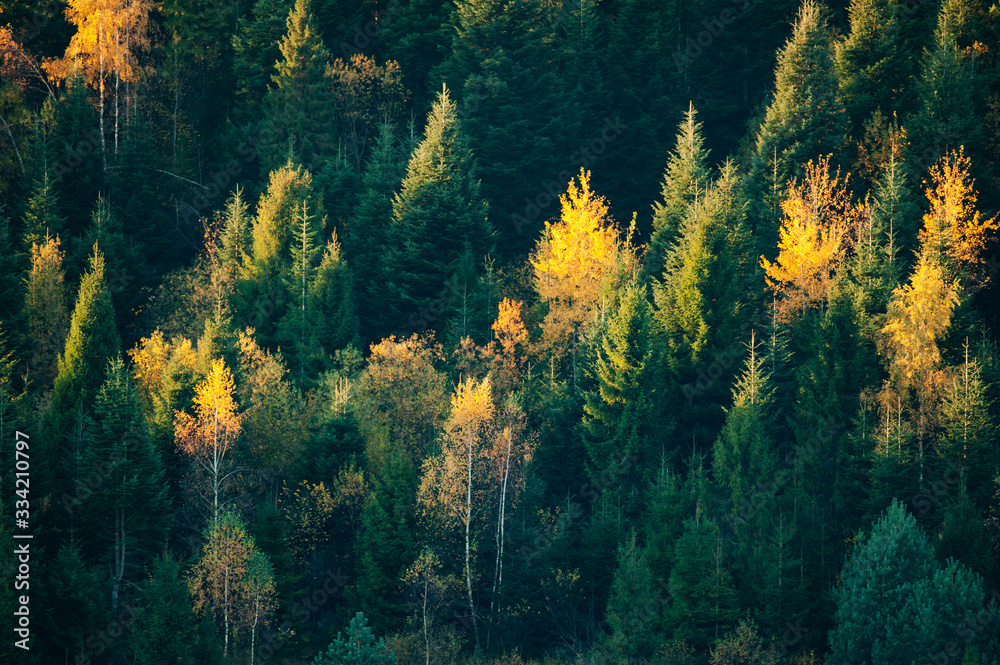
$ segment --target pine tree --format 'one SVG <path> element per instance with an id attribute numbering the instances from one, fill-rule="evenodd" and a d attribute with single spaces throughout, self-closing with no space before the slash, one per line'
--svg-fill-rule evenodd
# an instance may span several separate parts
<path id="1" fill-rule="evenodd" d="M 762 247 L 768 247 L 774 232 L 774 192 L 783 189 L 788 179 L 802 174 L 802 168 L 809 161 L 831 153 L 839 158 L 847 131 L 846 118 L 839 94 L 832 42 L 825 6 L 814 0 L 804 0 L 795 21 L 792 35 L 779 54 L 775 75 L 775 90 L 756 138 L 756 150 L 748 177 L 749 199 L 754 205 L 754 216 Z"/>
<path id="2" fill-rule="evenodd" d="M 837 608 L 834 616 L 835 626 L 829 635 L 830 661 L 837 664 L 870 662 L 874 665 L 917 661 L 944 650 L 965 617 L 981 609 L 984 596 L 979 577 L 953 562 L 943 566 L 934 560 L 930 542 L 917 523 L 896 500 L 868 532 L 859 533 L 854 551 L 844 567 L 842 585 L 833 591 Z"/>
<path id="3" fill-rule="evenodd" d="M 652 276 L 659 276 L 672 246 L 679 236 L 690 205 L 704 196 L 710 184 L 711 176 L 707 161 L 709 152 L 704 146 L 702 134 L 702 123 L 696 121 L 696 112 L 692 102 L 678 128 L 675 146 L 668 159 L 661 191 L 662 202 L 655 203 L 653 207 L 653 234 L 646 252 L 644 272 Z"/>
<path id="4" fill-rule="evenodd" d="M 441 309 L 456 296 L 448 291 L 447 282 L 455 273 L 467 245 L 473 256 L 483 257 L 493 250 L 493 230 L 487 218 L 487 205 L 480 194 L 475 162 L 449 91 L 444 88 L 428 117 L 423 141 L 413 151 L 401 190 L 393 199 L 392 221 L 387 233 L 387 246 L 382 265 L 382 278 L 387 284 L 388 294 L 384 305 L 392 318 L 391 330 L 400 331 L 414 328 L 414 321 L 431 314 L 433 324 Z"/>
<path id="5" fill-rule="evenodd" d="M 272 75 L 274 86 L 268 90 L 265 113 L 262 126 L 268 139 L 260 145 L 262 170 L 270 171 L 280 167 L 291 147 L 304 165 L 314 172 L 331 153 L 332 99 L 326 78 L 326 69 L 330 59 L 311 13 L 310 0 L 296 0 L 295 6 L 287 16 L 287 33 L 280 43 L 281 57 L 276 64 L 276 74 Z"/>
<path id="6" fill-rule="evenodd" d="M 220 242 L 219 255 L 220 266 L 226 283 L 232 285 L 236 283 L 237 279 L 250 269 L 252 260 L 253 242 L 252 233 L 253 219 L 249 213 L 249 205 L 243 197 L 243 189 L 237 187 L 227 201 L 224 213 Z"/>
<path id="7" fill-rule="evenodd" d="M 105 378 L 107 361 L 120 353 L 120 341 L 115 325 L 115 315 L 105 276 L 105 263 L 103 253 L 96 247 L 88 271 L 81 280 L 64 352 L 58 357 L 58 370 L 54 384 L 49 415 L 50 440 L 57 440 L 64 433 L 69 422 L 69 414 L 81 406 L 85 409 L 89 409 Z"/>

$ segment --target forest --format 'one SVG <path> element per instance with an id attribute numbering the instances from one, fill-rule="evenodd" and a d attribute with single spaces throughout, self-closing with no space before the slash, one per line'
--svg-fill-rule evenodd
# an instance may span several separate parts
<path id="1" fill-rule="evenodd" d="M 1000 665 L 1000 260 L 1000 6 L 988 0 L 144 0 L 0 0 L 0 624 L 0 663 L 37 665 Z"/>

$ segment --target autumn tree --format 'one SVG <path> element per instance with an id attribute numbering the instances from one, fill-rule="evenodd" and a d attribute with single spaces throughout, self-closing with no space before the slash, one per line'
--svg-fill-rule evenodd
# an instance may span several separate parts
<path id="1" fill-rule="evenodd" d="M 549 306 L 542 325 L 544 344 L 556 356 L 564 344 L 571 346 L 574 389 L 577 381 L 576 355 L 580 336 L 609 304 L 613 289 L 623 274 L 632 267 L 633 256 L 630 244 L 632 226 L 624 242 L 609 217 L 608 200 L 590 190 L 590 173 L 582 169 L 577 180 L 570 180 L 567 193 L 560 196 L 561 208 L 560 221 L 546 224 L 546 232 L 538 242 L 531 261 L 534 271 L 534 284 L 541 301 Z"/>
<path id="2" fill-rule="evenodd" d="M 839 174 L 830 174 L 828 159 L 824 158 L 817 163 L 809 162 L 802 182 L 794 178 L 789 184 L 787 196 L 781 204 L 783 218 L 779 232 L 778 256 L 773 263 L 762 256 L 760 262 L 765 272 L 768 285 L 775 294 L 781 297 L 779 311 L 786 319 L 799 310 L 803 313 L 809 308 L 817 305 L 821 307 L 829 300 L 837 270 L 842 262 L 857 224 L 867 213 L 866 209 L 855 205 L 847 188 L 847 177 L 841 179 Z"/>
<path id="3" fill-rule="evenodd" d="M 950 151 L 930 168 L 931 184 L 924 190 L 931 207 L 923 217 L 924 224 L 919 233 L 921 251 L 934 258 L 949 277 L 960 278 L 965 286 L 976 286 L 985 282 L 989 277 L 982 267 L 982 254 L 989 239 L 989 233 L 1000 227 L 996 217 L 986 218 L 976 209 L 977 195 L 973 187 L 974 183 L 969 173 L 971 161 L 964 155 L 964 149 L 960 147 L 957 151 Z"/>
<path id="4" fill-rule="evenodd" d="M 262 624 L 266 622 L 274 600 L 273 578 L 267 557 L 259 551 L 254 540 L 239 517 L 224 510 L 209 528 L 199 559 L 190 573 L 189 586 L 196 614 L 201 615 L 209 614 L 217 625 L 221 623 L 224 637 L 224 654 L 228 655 L 231 642 L 235 643 L 240 631 L 248 628 L 252 631 L 251 642 Z"/>
<path id="5" fill-rule="evenodd" d="M 493 357 L 493 380 L 499 394 L 514 388 L 517 384 L 524 369 L 524 365 L 527 359 L 523 347 L 528 339 L 528 334 L 522 319 L 521 309 L 523 303 L 505 298 L 499 302 L 497 317 L 491 327 L 496 341 L 500 347 Z"/>
<path id="6" fill-rule="evenodd" d="M 889 304 L 886 323 L 882 329 L 883 336 L 881 350 L 888 361 L 890 372 L 890 387 L 894 387 L 907 398 L 910 390 L 915 392 L 918 412 L 919 476 L 921 487 L 924 479 L 924 445 L 931 405 L 939 389 L 942 376 L 939 369 L 941 359 L 939 341 L 950 325 L 952 313 L 958 302 L 957 285 L 947 282 L 945 273 L 933 257 L 922 251 L 908 283 L 895 289 Z"/>
<path id="7" fill-rule="evenodd" d="M 377 140 L 383 126 L 394 126 L 398 123 L 408 94 L 402 83 L 402 73 L 398 64 L 391 60 L 380 66 L 375 59 L 357 52 L 347 59 L 338 58 L 328 65 L 326 76 L 331 90 L 332 104 L 336 112 L 336 127 L 344 156 L 355 172 L 360 173 L 373 143 Z"/>
<path id="8" fill-rule="evenodd" d="M 231 372 L 221 358 L 212 363 L 211 369 L 203 381 L 196 387 L 194 400 L 195 416 L 182 411 L 175 411 L 174 432 L 180 450 L 191 459 L 197 474 L 207 476 L 207 489 L 200 493 L 206 506 L 210 524 L 217 526 L 223 508 L 227 502 L 225 496 L 238 470 L 232 469 L 230 453 L 242 431 L 242 414 L 238 414 L 234 395 L 235 389 Z"/>
<path id="9" fill-rule="evenodd" d="M 81 66 L 90 84 L 97 88 L 99 110 L 102 157 L 108 153 L 105 142 L 106 84 L 108 76 L 113 74 L 114 94 L 114 147 L 117 154 L 119 139 L 119 116 L 124 105 L 120 98 L 120 87 L 137 81 L 142 73 L 138 55 L 150 47 L 150 14 L 155 4 L 147 0 L 72 0 L 66 11 L 67 18 L 78 30 L 73 36 L 62 60 L 47 63 L 49 72 L 59 78 L 66 77 L 74 66 Z M 104 169 L 108 170 L 105 156 Z"/>
<path id="10" fill-rule="evenodd" d="M 472 571 L 472 552 L 473 522 L 478 502 L 483 493 L 485 446 L 485 435 L 494 411 L 490 382 L 488 378 L 478 382 L 474 379 L 467 379 L 459 384 L 451 401 L 451 410 L 441 442 L 442 448 L 441 454 L 430 459 L 425 463 L 419 493 L 421 505 L 432 516 L 439 511 L 444 523 L 460 527 L 464 534 L 464 571 L 468 604 L 478 647 L 479 635 L 476 605 L 473 594 Z"/>

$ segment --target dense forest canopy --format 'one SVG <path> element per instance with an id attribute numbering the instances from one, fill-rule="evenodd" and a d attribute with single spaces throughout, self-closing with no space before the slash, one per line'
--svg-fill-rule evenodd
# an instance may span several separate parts
<path id="1" fill-rule="evenodd" d="M 1000 222 L 1000 6 L 984 0 L 343 0 L 0 0 L 0 570 L 5 664 L 601 665 L 987 665 L 1000 663 L 1000 371 L 997 238 Z"/>

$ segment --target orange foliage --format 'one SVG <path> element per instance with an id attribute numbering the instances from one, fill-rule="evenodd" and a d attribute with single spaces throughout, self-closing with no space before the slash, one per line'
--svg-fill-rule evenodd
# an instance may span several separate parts
<path id="1" fill-rule="evenodd" d="M 823 158 L 817 163 L 810 162 L 806 167 L 805 177 L 801 183 L 794 179 L 790 182 L 787 197 L 781 204 L 783 219 L 779 232 L 779 253 L 774 264 L 762 256 L 759 261 L 765 272 L 768 286 L 782 298 L 779 304 L 779 313 L 786 318 L 793 312 L 828 301 L 836 270 L 842 261 L 850 235 L 868 213 L 867 207 L 853 205 L 847 186 L 847 176 L 842 181 L 838 175 L 830 175 L 828 158 Z"/>
<path id="2" fill-rule="evenodd" d="M 589 185 L 590 173 L 581 169 L 578 185 L 572 178 L 566 194 L 559 197 L 562 205 L 560 220 L 554 224 L 546 223 L 546 230 L 531 261 L 535 271 L 535 286 L 541 300 L 549 304 L 549 311 L 542 325 L 548 347 L 555 349 L 579 332 L 587 324 L 596 319 L 599 305 L 607 292 L 617 281 L 621 273 L 623 260 L 631 264 L 630 240 L 634 222 L 624 243 L 619 240 L 619 233 L 608 216 L 609 208 L 606 198 L 592 193 Z"/>
<path id="3" fill-rule="evenodd" d="M 933 184 L 924 191 L 930 203 L 930 209 L 923 217 L 924 225 L 919 234 L 921 245 L 933 254 L 948 270 L 982 285 L 989 276 L 978 269 L 982 263 L 981 254 L 986 245 L 988 232 L 998 228 L 996 216 L 985 220 L 975 208 L 977 197 L 969 171 L 970 161 L 964 154 L 964 149 L 960 148 L 957 152 L 951 151 L 930 168 L 930 174 Z"/>

